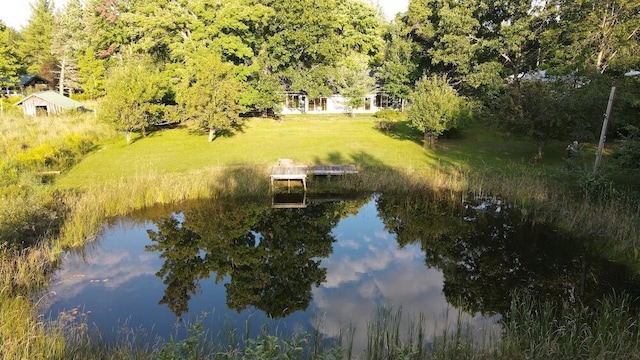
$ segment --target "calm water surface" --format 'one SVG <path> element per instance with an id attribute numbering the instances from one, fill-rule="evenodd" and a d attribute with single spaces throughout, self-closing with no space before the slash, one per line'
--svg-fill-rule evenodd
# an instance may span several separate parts
<path id="1" fill-rule="evenodd" d="M 558 233 L 550 225 L 530 223 L 521 211 L 494 201 L 451 201 L 429 194 L 358 196 L 349 200 L 331 199 L 302 199 L 307 208 L 275 208 L 264 200 L 238 199 L 200 201 L 182 205 L 179 211 L 158 209 L 115 220 L 104 228 L 97 240 L 79 252 L 67 253 L 51 285 L 45 315 L 55 318 L 62 316 L 73 324 L 85 323 L 108 339 L 117 337 L 126 329 L 138 329 L 166 339 L 172 336 L 183 337 L 175 331 L 180 319 L 193 320 L 204 312 L 204 325 L 214 334 L 232 326 L 255 335 L 263 324 L 268 324 L 271 331 L 283 334 L 317 328 L 325 335 L 334 336 L 349 324 L 357 326 L 356 346 L 364 345 L 367 323 L 381 306 L 399 307 L 408 318 L 423 313 L 428 334 L 456 325 L 458 314 L 479 333 L 496 332 L 502 314 L 506 313 L 513 294 L 525 292 L 544 299 L 595 302 L 605 293 L 624 290 L 630 285 L 625 270 L 592 254 L 577 241 Z"/>

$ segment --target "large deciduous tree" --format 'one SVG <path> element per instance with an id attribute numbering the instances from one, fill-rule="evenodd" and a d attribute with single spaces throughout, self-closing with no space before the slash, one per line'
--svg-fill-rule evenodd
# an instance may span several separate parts
<path id="1" fill-rule="evenodd" d="M 448 82 L 447 77 L 435 75 L 431 77 L 425 76 L 416 83 L 416 88 L 411 98 L 412 104 L 408 111 L 408 118 L 413 126 L 424 133 L 425 143 L 432 147 L 435 139 L 446 131 L 462 126 L 466 120 L 470 118 L 470 110 L 466 102 Z"/>
<path id="2" fill-rule="evenodd" d="M 365 104 L 365 96 L 373 91 L 375 84 L 374 78 L 370 76 L 368 56 L 358 54 L 354 54 L 341 61 L 338 65 L 335 80 L 337 89 L 347 100 L 346 104 L 350 113 L 353 114 L 353 109 L 362 108 Z"/>
<path id="3" fill-rule="evenodd" d="M 545 49 L 552 50 L 545 54 L 553 65 L 563 72 L 582 71 L 593 71 L 601 74 L 611 67 L 615 67 L 619 71 L 627 71 L 629 66 L 638 65 L 637 53 L 640 48 L 640 2 L 633 0 L 556 0 L 546 2 L 545 18 L 548 23 L 544 38 L 546 44 Z"/>
<path id="4" fill-rule="evenodd" d="M 166 86 L 160 73 L 148 57 L 138 56 L 131 56 L 121 61 L 117 65 L 110 69 L 106 83 L 106 95 L 102 104 L 103 112 L 106 119 L 115 124 L 117 129 L 126 133 L 127 144 L 131 143 L 132 132 L 139 131 L 144 135 L 148 126 L 156 120 L 162 106 L 162 102 L 166 92 Z"/>
<path id="5" fill-rule="evenodd" d="M 187 119 L 193 121 L 197 127 L 207 129 L 209 133 L 208 141 L 212 142 L 219 132 L 232 130 L 242 124 L 240 113 L 246 109 L 240 103 L 240 98 L 242 87 L 235 77 L 233 64 L 223 63 L 218 53 L 212 52 L 207 49 L 200 49 L 186 59 L 186 76 L 182 80 L 177 96 L 177 101 L 181 106 Z"/>
<path id="6" fill-rule="evenodd" d="M 417 73 L 418 65 L 415 59 L 415 45 L 408 36 L 407 29 L 401 21 L 397 21 L 390 25 L 384 55 L 384 60 L 377 73 L 377 77 L 381 82 L 381 88 L 393 99 L 401 102 L 400 108 L 404 113 L 406 101 L 409 97 L 413 89 L 413 86 L 418 77 Z"/>

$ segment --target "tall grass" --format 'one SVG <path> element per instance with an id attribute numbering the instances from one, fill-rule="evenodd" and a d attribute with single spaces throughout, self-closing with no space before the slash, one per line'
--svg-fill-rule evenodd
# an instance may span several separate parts
<path id="1" fill-rule="evenodd" d="M 503 331 L 501 351 L 504 356 L 511 358 L 546 359 L 640 359 L 640 330 L 638 314 L 629 309 L 631 298 L 619 295 L 603 299 L 599 307 L 595 309 L 567 302 L 556 306 L 547 302 L 541 303 L 530 297 L 522 297 L 513 299 L 507 319 L 503 325 Z"/>
<path id="2" fill-rule="evenodd" d="M 51 267 L 46 246 L 30 251 L 0 253 L 0 356 L 4 359 L 64 359 L 64 335 L 60 328 L 50 327 L 38 315 L 38 299 L 32 298 L 48 281 L 46 269 Z"/>
<path id="3" fill-rule="evenodd" d="M 100 139 L 106 139 L 115 136 L 115 131 L 109 126 L 101 122 L 90 113 L 76 113 L 67 115 L 52 117 L 35 117 L 16 115 L 10 115 L 3 117 L 0 123 L 0 158 L 11 159 L 27 150 L 49 142 L 60 140 L 69 135 L 76 134 L 86 135 Z"/>
<path id="4" fill-rule="evenodd" d="M 600 307 L 595 309 L 568 302 L 557 304 L 537 302 L 533 297 L 515 297 L 508 312 L 501 321 L 501 337 L 490 332 L 476 333 L 463 320 L 462 314 L 458 313 L 453 325 L 438 329 L 429 335 L 424 314 L 403 314 L 402 308 L 381 307 L 372 315 L 366 330 L 367 348 L 353 350 L 353 338 L 358 330 L 350 325 L 333 338 L 323 336 L 321 331 L 272 335 L 264 330 L 258 337 L 238 336 L 242 329 L 231 326 L 226 328 L 225 333 L 214 336 L 204 331 L 199 322 L 183 324 L 189 335 L 185 340 L 160 342 L 156 339 L 141 344 L 135 336 L 123 337 L 116 343 L 109 344 L 91 339 L 86 333 L 76 336 L 67 336 L 71 339 L 67 346 L 65 356 L 70 359 L 108 359 L 112 358 L 163 359 L 340 359 L 355 360 L 414 359 L 640 359 L 640 331 L 638 314 L 630 309 L 631 299 L 627 296 L 614 296 L 603 299 Z"/>

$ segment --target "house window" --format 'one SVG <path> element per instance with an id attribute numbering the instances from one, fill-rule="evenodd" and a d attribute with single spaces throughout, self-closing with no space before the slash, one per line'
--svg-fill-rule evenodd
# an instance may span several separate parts
<path id="1" fill-rule="evenodd" d="M 285 104 L 288 109 L 294 110 L 298 110 L 303 109 L 304 104 L 303 100 L 302 95 L 296 94 L 288 94 L 286 100 L 286 104 Z"/>
<path id="2" fill-rule="evenodd" d="M 380 93 L 376 95 L 375 102 L 375 106 L 378 108 L 386 108 L 390 107 L 390 104 L 388 95 L 383 93 Z"/>
<path id="3" fill-rule="evenodd" d="M 326 111 L 327 109 L 327 98 L 321 97 L 322 98 L 318 98 L 310 99 L 309 102 L 308 107 L 309 105 L 309 111 Z"/>
<path id="4" fill-rule="evenodd" d="M 364 109 L 367 110 L 371 110 L 371 98 L 367 97 L 365 97 L 364 102 Z"/>

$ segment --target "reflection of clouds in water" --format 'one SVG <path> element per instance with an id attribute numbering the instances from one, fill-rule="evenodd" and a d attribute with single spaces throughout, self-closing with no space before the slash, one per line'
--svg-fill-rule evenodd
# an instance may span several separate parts
<path id="1" fill-rule="evenodd" d="M 391 262 L 406 261 L 412 261 L 417 258 L 421 259 L 425 256 L 418 250 L 409 250 L 407 249 L 397 250 L 395 246 L 391 246 L 393 242 L 388 242 L 381 244 L 369 244 L 366 255 L 360 258 L 354 259 L 347 255 L 341 257 L 337 256 L 322 260 L 322 265 L 327 268 L 327 279 L 322 285 L 323 287 L 334 288 L 338 287 L 348 282 L 356 281 L 361 278 L 363 274 L 386 269 Z M 350 243 L 354 242 L 352 239 L 345 242 Z M 341 239 L 340 243 L 344 242 Z"/>
<path id="2" fill-rule="evenodd" d="M 319 329 L 325 336 L 334 336 L 351 324 L 356 327 L 354 342 L 354 349 L 365 349 L 367 339 L 367 323 L 372 320 L 380 306 L 390 306 L 395 311 L 402 308 L 403 320 L 401 325 L 405 330 L 411 319 L 416 320 L 421 313 L 425 317 L 424 330 L 427 335 L 441 334 L 445 329 L 453 330 L 457 326 L 459 311 L 448 303 L 443 293 L 444 276 L 439 270 L 427 268 L 424 263 L 424 255 L 418 247 L 410 246 L 403 249 L 397 249 L 395 240 L 384 243 L 370 244 L 368 252 L 362 258 L 354 260 L 347 256 L 337 256 L 322 262 L 327 269 L 327 282 L 313 291 L 313 297 L 317 313 L 323 314 L 323 321 Z M 470 325 L 472 329 L 478 329 L 480 336 L 484 330 L 493 333 L 498 329 L 495 318 L 488 318 L 461 313 L 461 323 Z"/>
<path id="3" fill-rule="evenodd" d="M 91 286 L 100 286 L 114 290 L 131 280 L 138 277 L 148 275 L 154 276 L 158 268 L 157 261 L 157 256 L 147 253 L 141 253 L 134 256 L 127 250 L 109 251 L 85 260 L 77 256 L 73 255 L 66 259 L 62 269 L 57 271 L 55 280 L 50 289 L 55 292 L 57 298 L 68 299 L 77 296 Z"/>
<path id="4" fill-rule="evenodd" d="M 346 240 L 340 242 L 335 246 L 337 246 L 341 248 L 356 250 L 360 249 L 361 246 L 362 245 L 354 240 Z"/>
<path id="5" fill-rule="evenodd" d="M 386 240 L 390 239 L 390 235 L 391 236 L 388 232 L 384 231 L 377 231 L 374 233 L 374 237 L 377 239 Z"/>

